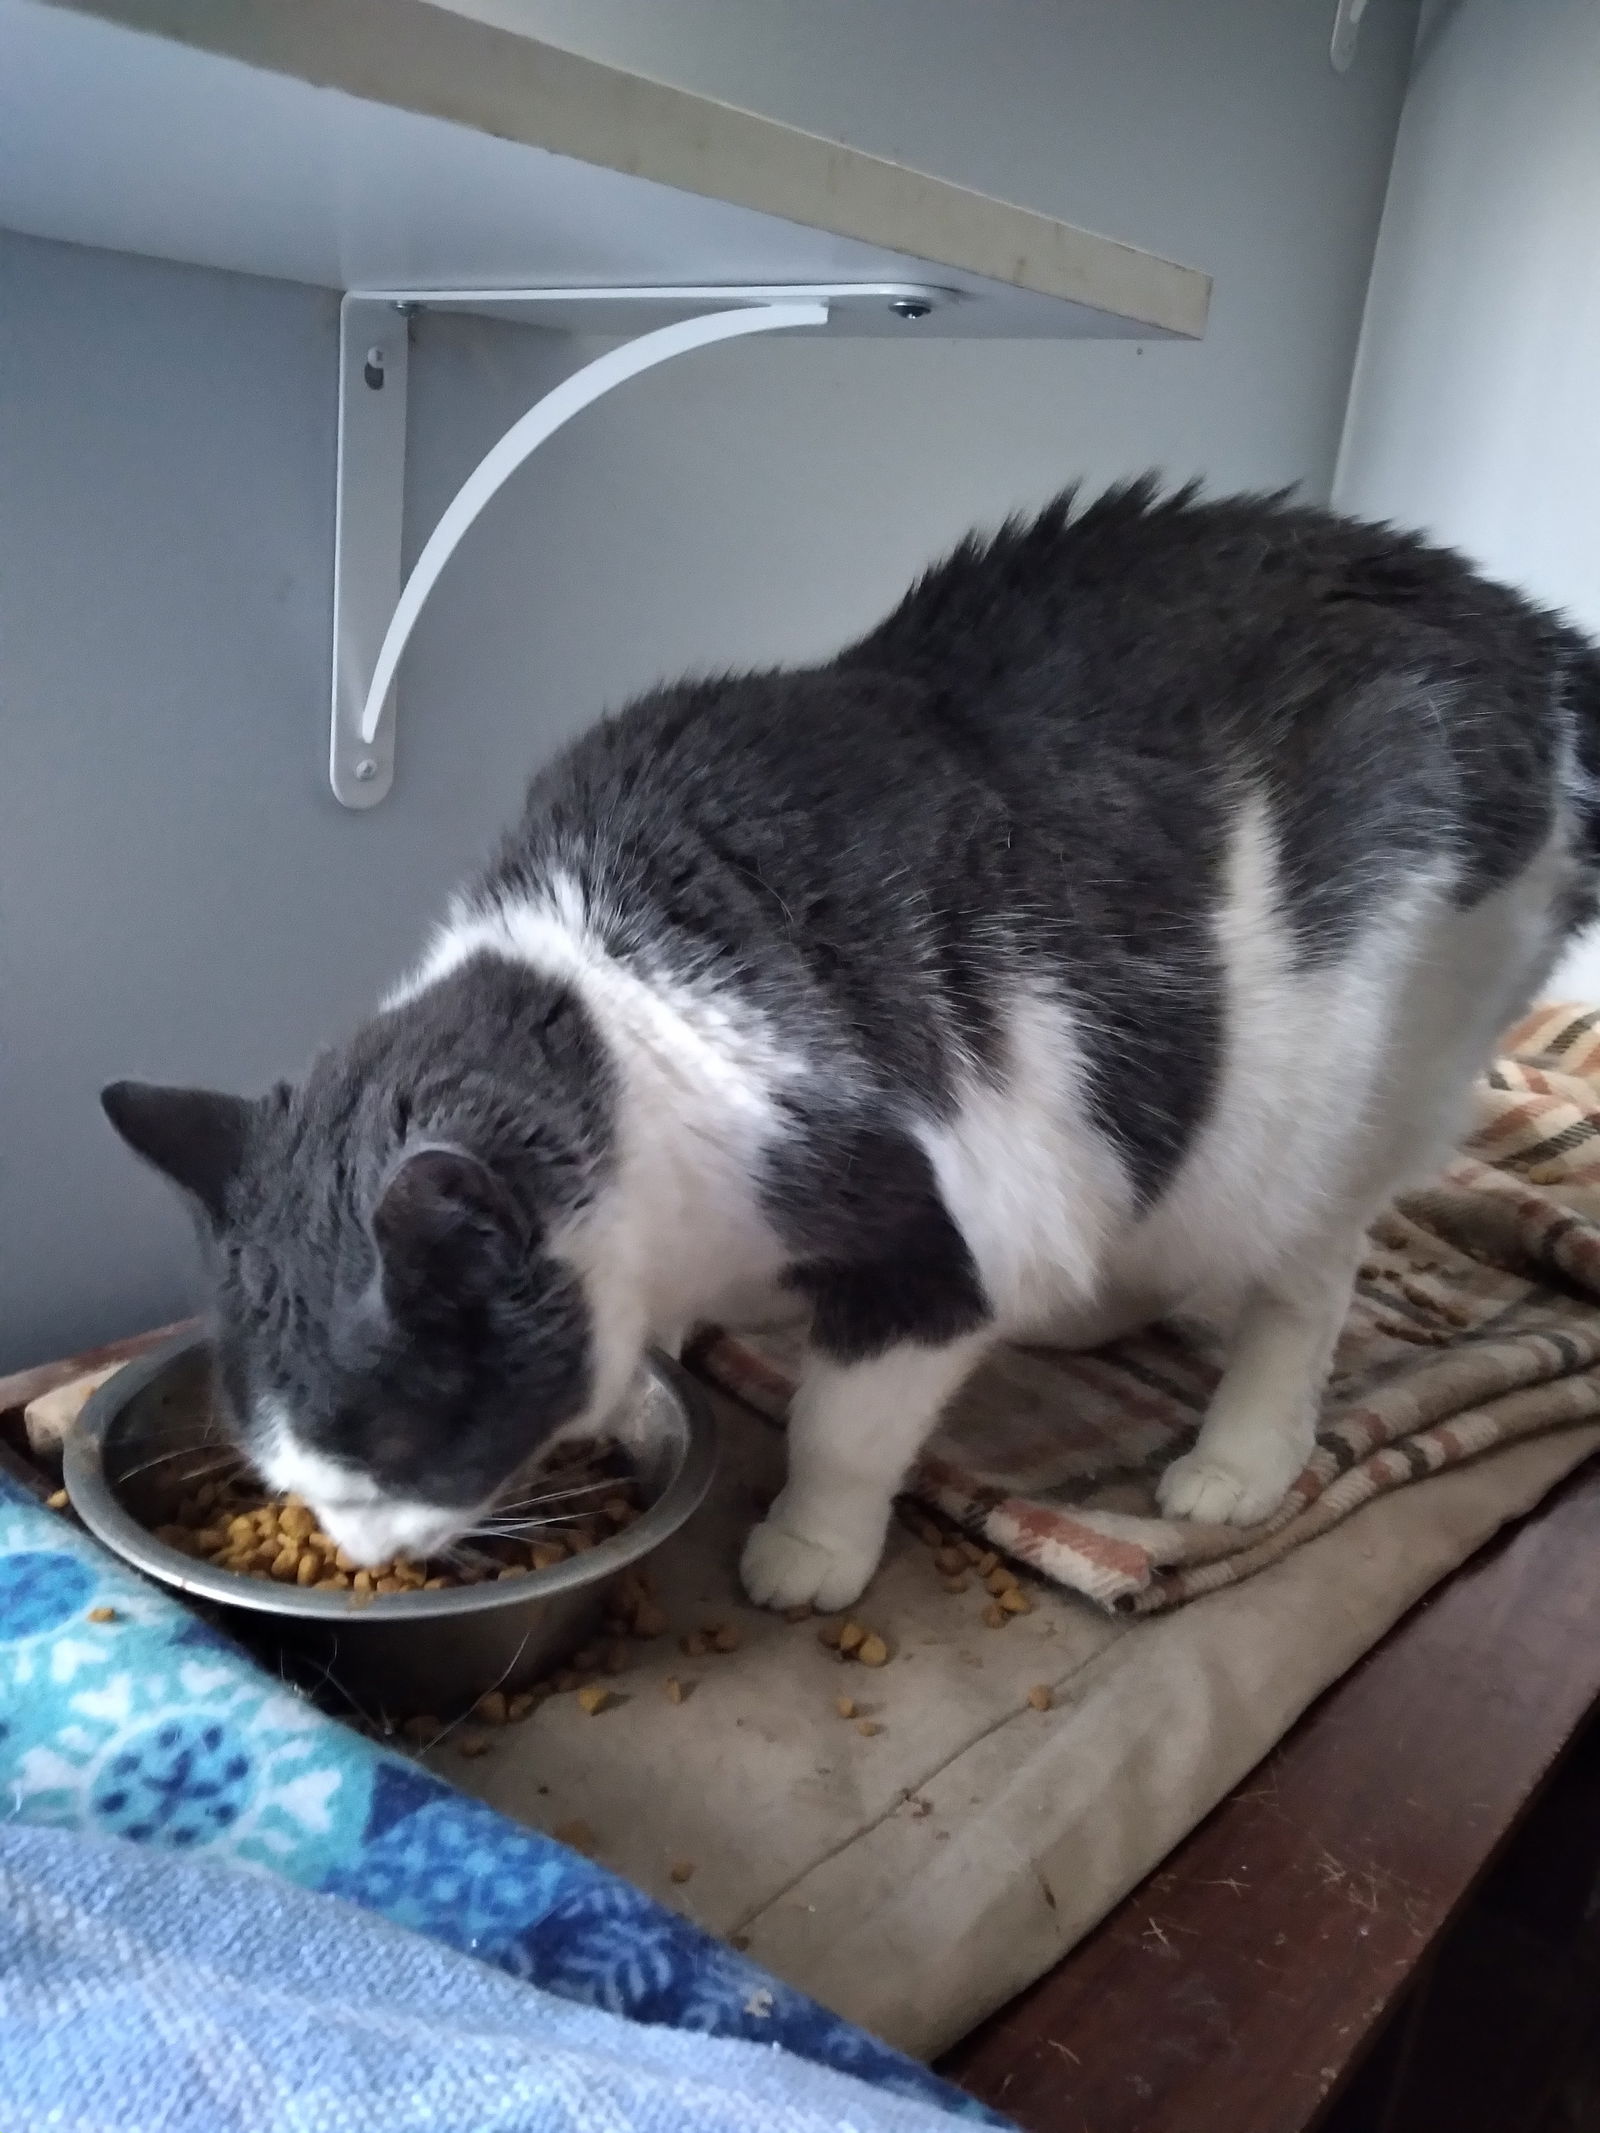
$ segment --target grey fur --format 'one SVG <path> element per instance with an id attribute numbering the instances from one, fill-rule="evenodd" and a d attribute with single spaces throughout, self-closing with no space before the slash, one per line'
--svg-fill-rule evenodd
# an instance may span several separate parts
<path id="1" fill-rule="evenodd" d="M 678 683 L 600 724 L 533 781 L 523 814 L 465 904 L 486 913 L 567 873 L 582 886 L 611 957 L 639 972 L 714 982 L 758 1009 L 807 1071 L 782 1094 L 790 1131 L 770 1154 L 761 1190 L 825 1349 L 855 1359 L 904 1340 L 943 1342 L 985 1320 L 983 1285 L 911 1127 L 949 1114 L 964 1071 L 997 1072 L 1001 1001 L 1019 979 L 1057 986 L 1080 1012 L 1094 1111 L 1146 1208 L 1159 1200 L 1205 1120 L 1219 1074 L 1225 1009 L 1214 921 L 1229 830 L 1244 791 L 1268 794 L 1298 954 L 1308 966 L 1333 957 L 1420 863 L 1449 860 L 1463 906 L 1515 877 L 1552 831 L 1565 750 L 1580 777 L 1600 771 L 1600 659 L 1570 628 L 1420 540 L 1267 499 L 1160 498 L 1148 481 L 964 544 L 867 637 L 818 668 Z M 289 1405 L 307 1441 L 403 1494 L 475 1502 L 585 1400 L 595 1334 L 579 1284 L 541 1243 L 602 1186 L 614 1159 L 616 1064 L 571 990 L 482 956 L 319 1060 L 304 1085 L 230 1112 L 180 1092 L 107 1092 L 118 1130 L 194 1194 L 217 1245 L 216 1310 L 226 1386 L 242 1419 L 267 1395 Z M 1585 854 L 1561 915 L 1570 928 L 1591 912 L 1598 818 L 1585 802 Z M 406 1181 L 405 1165 L 430 1149 L 457 1157 Z"/>

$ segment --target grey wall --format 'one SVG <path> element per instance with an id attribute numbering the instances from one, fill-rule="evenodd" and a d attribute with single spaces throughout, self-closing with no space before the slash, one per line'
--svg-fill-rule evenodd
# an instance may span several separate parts
<path id="1" fill-rule="evenodd" d="M 1230 485 L 1329 480 L 1414 20 L 1409 0 L 1376 0 L 1355 71 L 1340 80 L 1325 60 L 1331 7 L 1298 0 L 601 0 L 522 0 L 529 24 L 1145 244 L 1215 273 L 1213 331 L 1204 346 L 745 345 L 710 351 L 636 385 L 562 436 L 489 510 L 439 589 L 403 673 L 398 785 L 370 817 L 340 811 L 324 785 L 336 305 L 327 294 L 0 236 L 0 1369 L 136 1327 L 184 1309 L 193 1277 L 185 1220 L 100 1124 L 94 1091 L 120 1073 L 258 1088 L 357 1017 L 409 954 L 444 893 L 506 819 L 530 764 L 607 704 L 672 669 L 812 654 L 872 619 L 919 564 L 973 520 L 989 520 L 1081 473 L 1094 480 L 1153 464 Z M 414 537 L 487 444 L 570 359 L 558 341 L 514 329 L 422 321 L 413 362 L 410 510 Z"/>

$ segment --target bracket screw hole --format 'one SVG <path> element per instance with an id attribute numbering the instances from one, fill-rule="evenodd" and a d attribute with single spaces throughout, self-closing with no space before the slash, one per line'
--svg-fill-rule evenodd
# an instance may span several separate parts
<path id="1" fill-rule="evenodd" d="M 376 761 L 368 756 L 357 760 L 353 767 L 353 775 L 360 782 L 369 782 L 376 777 L 378 767 Z"/>
<path id="2" fill-rule="evenodd" d="M 373 346 L 367 351 L 363 373 L 364 381 L 368 388 L 375 391 L 383 388 L 385 381 L 385 359 L 383 351 L 379 346 Z"/>
<path id="3" fill-rule="evenodd" d="M 904 320 L 911 321 L 919 320 L 929 315 L 932 309 L 931 302 L 919 299 L 903 297 L 890 300 L 889 308 L 894 315 Z"/>

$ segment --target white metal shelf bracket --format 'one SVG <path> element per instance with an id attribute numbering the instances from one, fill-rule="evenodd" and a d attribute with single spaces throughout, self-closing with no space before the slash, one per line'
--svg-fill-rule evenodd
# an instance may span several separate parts
<path id="1" fill-rule="evenodd" d="M 350 293 L 342 301 L 334 577 L 331 784 L 336 797 L 349 808 L 371 808 L 391 789 L 394 763 L 394 683 L 397 667 L 424 604 L 461 539 L 500 487 L 556 431 L 607 392 L 682 353 L 739 337 L 827 324 L 841 300 L 855 308 L 866 302 L 903 320 L 924 317 L 944 293 L 901 285 L 814 288 Z M 401 588 L 409 318 L 422 307 L 483 311 L 602 331 L 662 308 L 692 313 L 625 341 L 577 370 L 541 398 L 485 456 L 448 505 Z"/>

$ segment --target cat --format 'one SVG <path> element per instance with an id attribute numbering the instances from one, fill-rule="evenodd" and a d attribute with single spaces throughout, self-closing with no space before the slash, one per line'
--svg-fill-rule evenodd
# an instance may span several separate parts
<path id="1" fill-rule="evenodd" d="M 673 1348 L 693 1326 L 809 1319 L 808 1359 L 789 1420 L 787 1483 L 744 1549 L 743 1582 L 758 1603 L 838 1609 L 857 1598 L 879 1561 L 892 1499 L 946 1401 L 998 1340 L 1090 1346 L 1183 1306 L 1230 1326 L 1230 1358 L 1197 1440 L 1159 1483 L 1169 1516 L 1247 1527 L 1270 1516 L 1303 1467 L 1366 1225 L 1398 1187 L 1435 1167 L 1460 1129 L 1469 1081 L 1594 906 L 1600 841 L 1600 654 L 1573 630 L 1421 539 L 1267 497 L 1210 500 L 1145 479 L 970 539 L 918 581 L 886 621 L 823 665 L 669 685 L 597 725 L 533 779 L 521 818 L 401 988 L 351 1039 L 260 1100 L 118 1083 L 102 1099 L 123 1139 L 186 1190 L 211 1245 L 219 1377 L 237 1431 L 271 1485 L 298 1491 L 353 1557 L 425 1554 L 471 1526 L 542 1445 L 591 1426 L 621 1402 L 647 1344 Z"/>

